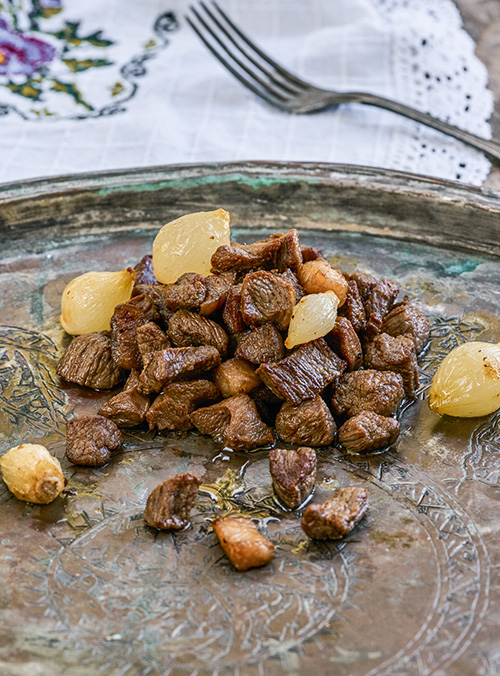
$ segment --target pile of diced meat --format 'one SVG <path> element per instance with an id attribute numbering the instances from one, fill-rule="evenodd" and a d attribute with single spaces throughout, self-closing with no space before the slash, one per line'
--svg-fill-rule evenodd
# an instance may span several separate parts
<path id="1" fill-rule="evenodd" d="M 72 420 L 68 437 L 68 457 L 76 464 L 101 465 L 108 461 L 110 453 L 117 445 L 118 429 L 146 425 L 163 433 L 196 429 L 226 447 L 242 452 L 275 445 L 276 434 L 281 442 L 302 446 L 327 446 L 336 442 L 350 453 L 366 453 L 392 445 L 399 435 L 399 424 L 394 416 L 404 396 L 413 397 L 418 384 L 417 356 L 429 338 L 429 322 L 419 309 L 406 299 L 396 302 L 400 291 L 396 282 L 357 272 L 339 275 L 345 287 L 345 298 L 331 333 L 288 351 L 283 344 L 295 304 L 303 297 L 307 269 L 307 289 L 314 292 L 314 272 L 323 278 L 330 266 L 318 250 L 300 244 L 296 229 L 247 245 L 234 243 L 218 248 L 212 258 L 212 275 L 185 274 L 172 284 L 159 284 L 154 275 L 151 257 L 146 255 L 136 267 L 137 274 L 132 299 L 116 307 L 109 331 L 74 337 L 56 370 L 60 378 L 99 390 L 115 388 L 123 382 L 123 389 L 100 408 L 98 416 Z"/>

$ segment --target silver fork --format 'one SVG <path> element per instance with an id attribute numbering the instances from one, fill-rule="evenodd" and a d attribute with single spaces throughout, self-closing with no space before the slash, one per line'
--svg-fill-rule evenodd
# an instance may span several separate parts
<path id="1" fill-rule="evenodd" d="M 191 7 L 186 19 L 191 26 L 215 57 L 245 86 L 268 103 L 289 113 L 300 114 L 311 113 L 344 103 L 357 103 L 370 105 L 385 109 L 416 121 L 456 138 L 481 151 L 491 159 L 500 161 L 500 143 L 480 137 L 425 113 L 387 98 L 364 92 L 338 92 L 327 90 L 311 85 L 290 72 L 274 60 L 255 44 L 229 17 L 214 0 L 210 5 L 203 2 Z"/>

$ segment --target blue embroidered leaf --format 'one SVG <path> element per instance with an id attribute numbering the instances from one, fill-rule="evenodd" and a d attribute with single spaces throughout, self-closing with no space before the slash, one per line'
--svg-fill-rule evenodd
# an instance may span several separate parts
<path id="1" fill-rule="evenodd" d="M 84 43 L 88 43 L 94 46 L 101 47 L 105 47 L 112 46 L 113 42 L 102 37 L 102 31 L 100 30 L 86 36 L 82 36 L 78 34 L 80 22 L 72 22 L 66 21 L 63 29 L 59 31 L 50 33 L 49 34 L 72 45 L 78 46 Z"/>
<path id="2" fill-rule="evenodd" d="M 87 110 L 92 111 L 95 109 L 85 101 L 82 96 L 76 84 L 72 83 L 64 83 L 58 80 L 52 80 L 53 83 L 52 90 L 58 92 L 67 94 L 71 96 L 75 101 L 77 103 L 85 107 Z"/>
<path id="3" fill-rule="evenodd" d="M 62 60 L 65 64 L 71 71 L 75 73 L 88 70 L 88 69 L 96 67 L 102 67 L 112 65 L 112 62 L 105 59 L 86 59 L 82 60 L 74 59 L 69 59 L 63 58 Z"/>
<path id="4" fill-rule="evenodd" d="M 35 81 L 31 78 L 28 78 L 25 83 L 20 84 L 16 84 L 11 82 L 6 85 L 5 86 L 14 93 L 33 100 L 36 101 L 40 100 L 42 92 L 40 88 L 40 82 Z"/>

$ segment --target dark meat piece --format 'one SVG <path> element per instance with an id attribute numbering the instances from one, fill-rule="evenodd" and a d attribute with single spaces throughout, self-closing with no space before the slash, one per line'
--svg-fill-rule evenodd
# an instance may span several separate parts
<path id="1" fill-rule="evenodd" d="M 272 235 L 267 239 L 248 245 L 242 245 L 235 243 L 229 246 L 220 246 L 214 253 L 211 259 L 212 270 L 214 273 L 231 271 L 240 272 L 262 267 L 267 263 L 272 263 L 275 255 L 281 247 L 282 234 Z"/>
<path id="2" fill-rule="evenodd" d="M 368 511 L 368 494 L 365 488 L 351 486 L 337 489 L 330 499 L 321 504 L 309 505 L 304 512 L 301 523 L 302 529 L 310 539 L 339 539 L 350 533 Z"/>
<path id="3" fill-rule="evenodd" d="M 56 372 L 64 380 L 95 389 L 111 389 L 124 379 L 125 372 L 112 359 L 110 335 L 108 332 L 97 332 L 74 337 L 57 366 Z"/>
<path id="4" fill-rule="evenodd" d="M 345 371 L 345 364 L 327 345 L 324 339 L 320 338 L 300 346 L 291 354 L 278 362 L 263 364 L 257 369 L 257 374 L 266 385 L 279 397 L 287 400 L 290 404 L 297 406 L 305 400 L 314 398 L 331 382 Z"/>
<path id="5" fill-rule="evenodd" d="M 167 383 L 193 376 L 217 367 L 220 363 L 220 355 L 217 349 L 211 346 L 204 346 L 200 347 L 170 348 L 157 352 L 151 357 L 140 376 L 141 388 L 144 393 L 159 392 Z"/>
<path id="6" fill-rule="evenodd" d="M 200 307 L 200 315 L 205 316 L 210 315 L 222 308 L 227 298 L 228 292 L 235 282 L 236 274 L 230 272 L 217 275 L 210 275 L 205 278 L 206 296 Z"/>
<path id="7" fill-rule="evenodd" d="M 113 397 L 99 409 L 98 414 L 112 421 L 119 427 L 133 427 L 138 425 L 144 421 L 149 407 L 149 397 L 142 394 L 139 388 L 139 373 L 133 370 L 126 383 L 123 391 Z"/>
<path id="8" fill-rule="evenodd" d="M 325 446 L 331 444 L 335 436 L 336 426 L 329 409 L 321 397 L 317 396 L 313 399 L 304 402 L 296 407 L 285 401 L 276 419 L 276 431 L 279 437 L 283 442 L 300 445 L 317 446 Z"/>
<path id="9" fill-rule="evenodd" d="M 186 310 L 179 310 L 170 318 L 168 329 L 168 337 L 176 347 L 182 347 L 211 345 L 217 349 L 221 355 L 225 355 L 228 348 L 228 337 L 225 331 L 214 321 L 207 318 Z"/>
<path id="10" fill-rule="evenodd" d="M 411 334 L 413 337 L 417 354 L 421 351 L 428 341 L 430 333 L 430 323 L 426 316 L 415 306 L 410 304 L 406 298 L 402 303 L 397 304 L 385 317 L 381 327 L 381 331 L 392 336 Z"/>
<path id="11" fill-rule="evenodd" d="M 219 389 L 212 382 L 205 380 L 196 380 L 185 382 L 174 382 L 166 386 L 162 394 L 157 397 L 147 413 L 146 418 L 150 429 L 171 430 L 187 431 L 193 427 L 189 416 L 198 406 L 216 402 L 220 397 Z"/>
<path id="12" fill-rule="evenodd" d="M 144 519 L 152 528 L 181 530 L 189 524 L 190 513 L 195 504 L 200 482 L 198 478 L 188 473 L 179 474 L 172 478 L 165 481 L 154 489 L 148 497 L 144 514 Z"/>
<path id="13" fill-rule="evenodd" d="M 225 398 L 233 396 L 237 394 L 247 394 L 257 387 L 261 385 L 261 381 L 255 372 L 255 366 L 243 360 L 236 358 L 232 358 L 222 363 L 215 371 L 213 375 L 214 381 L 222 394 Z"/>
<path id="14" fill-rule="evenodd" d="M 343 305 L 339 310 L 339 314 L 346 317 L 351 323 L 355 331 L 359 333 L 364 330 L 366 323 L 366 316 L 364 306 L 359 291 L 358 286 L 354 280 L 348 280 L 348 289 L 345 301 Z"/>
<path id="15" fill-rule="evenodd" d="M 284 330 L 288 327 L 296 300 L 296 295 L 292 285 L 279 276 L 266 271 L 257 271 L 246 275 L 242 283 L 241 296 L 241 309 L 243 320 L 251 326 L 272 322 L 276 324 L 280 330 Z"/>
<path id="16" fill-rule="evenodd" d="M 238 346 L 235 352 L 235 356 L 259 365 L 263 363 L 278 361 L 284 357 L 284 347 L 282 337 L 279 331 L 274 324 L 266 323 L 243 335 L 239 338 Z"/>
<path id="17" fill-rule="evenodd" d="M 66 457 L 74 464 L 86 466 L 103 466 L 109 461 L 112 451 L 120 448 L 122 443 L 122 435 L 115 423 L 99 415 L 94 416 L 85 416 L 68 421 L 67 425 L 66 446 Z"/>
<path id="18" fill-rule="evenodd" d="M 138 327 L 136 333 L 137 345 L 144 365 L 147 361 L 147 358 L 152 354 L 171 346 L 171 343 L 165 334 L 155 322 L 148 322 Z"/>
<path id="19" fill-rule="evenodd" d="M 295 270 L 302 264 L 303 260 L 299 239 L 299 235 L 296 229 L 290 229 L 287 233 L 282 236 L 280 242 L 280 246 L 278 250 L 274 255 L 273 268 L 276 268 L 279 272 L 283 272 L 288 269 Z"/>
<path id="20" fill-rule="evenodd" d="M 273 431 L 260 419 L 254 401 L 247 395 L 243 394 L 231 397 L 219 403 L 209 407 L 199 409 L 191 414 L 191 421 L 202 434 L 211 435 L 217 443 L 222 443 L 225 447 L 240 451 L 246 451 L 261 447 L 269 446 L 274 443 Z"/>
<path id="21" fill-rule="evenodd" d="M 217 518 L 212 524 L 215 534 L 224 552 L 235 568 L 239 571 L 245 571 L 253 567 L 258 567 L 268 564 L 274 557 L 274 545 L 259 532 L 255 524 L 248 518 L 233 516 Z"/>
<path id="22" fill-rule="evenodd" d="M 148 297 L 153 303 L 165 326 L 168 326 L 168 322 L 173 312 L 173 311 L 168 308 L 165 301 L 164 286 L 160 284 L 153 285 L 151 284 L 142 284 L 135 287 L 136 293 L 140 293 Z"/>
<path id="23" fill-rule="evenodd" d="M 287 269 L 280 275 L 282 279 L 291 284 L 295 292 L 296 296 L 296 304 L 301 300 L 305 293 L 303 288 L 294 272 L 290 269 Z"/>
<path id="24" fill-rule="evenodd" d="M 262 384 L 250 392 L 250 396 L 255 403 L 259 414 L 263 421 L 270 426 L 274 426 L 277 414 L 282 406 L 283 400 L 279 398 L 265 385 Z"/>
<path id="25" fill-rule="evenodd" d="M 413 397 L 418 386 L 418 367 L 417 363 L 415 345 L 412 337 L 408 335 L 393 337 L 385 333 L 381 333 L 375 337 L 373 341 L 368 344 L 365 349 L 364 361 L 366 368 L 375 369 L 383 371 L 391 371 L 402 374 L 405 392 L 408 396 Z"/>
<path id="26" fill-rule="evenodd" d="M 159 317 L 155 305 L 149 297 L 145 294 L 132 297 L 127 303 L 116 305 L 111 321 L 111 348 L 114 361 L 122 368 L 128 370 L 137 370 L 142 368 L 142 360 L 137 341 L 137 329 L 142 325 Z"/>
<path id="27" fill-rule="evenodd" d="M 349 274 L 344 274 L 346 279 L 354 281 L 357 285 L 360 296 L 363 302 L 366 300 L 377 283 L 377 279 L 371 275 L 356 271 Z"/>
<path id="28" fill-rule="evenodd" d="M 365 334 L 369 339 L 380 332 L 382 323 L 385 316 L 391 309 L 399 292 L 399 287 L 396 282 L 382 278 L 373 288 L 364 303 L 367 320 L 365 327 Z"/>
<path id="29" fill-rule="evenodd" d="M 197 273 L 185 273 L 174 284 L 158 285 L 153 288 L 159 299 L 159 304 L 164 306 L 167 310 L 174 311 L 182 309 L 199 310 L 207 295 L 207 290 L 204 277 Z"/>
<path id="30" fill-rule="evenodd" d="M 332 403 L 333 411 L 341 419 L 353 417 L 362 411 L 371 411 L 380 415 L 389 416 L 394 415 L 404 396 L 403 380 L 400 374 L 389 371 L 382 371 L 366 369 L 342 375 L 336 382 L 333 393 Z"/>
<path id="31" fill-rule="evenodd" d="M 382 416 L 370 411 L 363 411 L 345 422 L 338 430 L 338 442 L 350 453 L 367 453 L 387 447 L 394 443 L 399 436 L 400 428 L 400 424 L 395 418 Z"/>
<path id="32" fill-rule="evenodd" d="M 351 323 L 347 318 L 339 316 L 331 332 L 327 335 L 327 340 L 330 345 L 347 364 L 347 370 L 350 371 L 360 368 L 363 362 L 363 354 L 360 340 Z"/>
<path id="33" fill-rule="evenodd" d="M 153 269 L 152 260 L 152 255 L 145 255 L 141 260 L 134 268 L 136 272 L 136 277 L 134 285 L 134 290 L 136 286 L 148 285 L 155 285 L 159 283 L 155 276 Z"/>
<path id="34" fill-rule="evenodd" d="M 239 333 L 244 330 L 245 326 L 241 311 L 241 297 L 242 283 L 231 287 L 228 293 L 223 312 L 223 320 L 231 334 Z"/>
<path id="35" fill-rule="evenodd" d="M 309 262 L 315 260 L 321 259 L 322 260 L 327 260 L 320 249 L 315 247 L 305 245 L 301 245 L 301 250 L 303 261 L 303 263 Z"/>
<path id="36" fill-rule="evenodd" d="M 269 454 L 270 471 L 275 492 L 284 504 L 291 509 L 297 509 L 312 493 L 315 484 L 317 460 L 315 451 L 311 448 L 301 447 L 296 450 L 272 449 Z"/>

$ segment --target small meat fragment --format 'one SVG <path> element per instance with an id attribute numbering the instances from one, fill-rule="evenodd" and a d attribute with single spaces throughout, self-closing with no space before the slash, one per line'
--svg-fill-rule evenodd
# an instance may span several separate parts
<path id="1" fill-rule="evenodd" d="M 142 360 L 137 341 L 137 329 L 144 324 L 159 317 L 155 305 L 149 297 L 145 294 L 132 297 L 127 303 L 117 305 L 111 320 L 111 348 L 114 361 L 122 368 L 128 370 L 137 370 L 142 368 Z"/>
<path id="2" fill-rule="evenodd" d="M 348 371 L 359 369 L 363 362 L 363 354 L 360 340 L 351 323 L 347 318 L 339 316 L 332 330 L 328 335 L 327 340 L 336 352 L 346 363 Z"/>
<path id="3" fill-rule="evenodd" d="M 400 430 L 400 424 L 396 419 L 379 415 L 370 411 L 363 411 L 345 422 L 338 430 L 338 442 L 350 453 L 367 453 L 384 448 L 391 445 L 397 440 Z"/>
<path id="4" fill-rule="evenodd" d="M 256 448 L 268 446 L 274 443 L 273 430 L 264 423 L 259 416 L 254 402 L 248 395 L 240 394 L 229 398 L 213 406 L 197 409 L 190 417 L 191 421 L 201 433 L 212 436 L 216 442 L 222 443 L 224 447 L 239 451 L 248 451 Z"/>
<path id="5" fill-rule="evenodd" d="M 148 497 L 144 514 L 144 519 L 148 525 L 154 528 L 167 530 L 168 529 L 179 530 L 185 528 L 189 523 L 190 513 L 195 504 L 200 482 L 198 478 L 188 473 L 179 474 L 172 478 L 165 481 L 154 489 Z"/>
<path id="6" fill-rule="evenodd" d="M 381 327 L 381 331 L 389 335 L 394 336 L 409 334 L 413 337 L 417 354 L 421 351 L 429 340 L 430 330 L 430 323 L 426 316 L 415 306 L 410 304 L 406 298 L 404 301 L 394 306 L 390 312 L 385 316 Z"/>
<path id="7" fill-rule="evenodd" d="M 159 283 L 154 274 L 152 262 L 152 255 L 145 255 L 141 260 L 134 268 L 136 272 L 136 276 L 134 284 L 134 290 L 137 286 L 148 285 L 155 285 Z M 139 295 L 134 293 L 133 295 Z"/>
<path id="8" fill-rule="evenodd" d="M 244 330 L 245 326 L 241 311 L 241 294 L 242 284 L 238 284 L 231 287 L 228 293 L 223 312 L 223 320 L 230 334 L 236 334 L 241 332 Z"/>
<path id="9" fill-rule="evenodd" d="M 300 301 L 304 295 L 304 290 L 299 281 L 295 273 L 291 269 L 287 269 L 282 273 L 280 275 L 282 279 L 291 284 L 295 292 L 296 296 L 296 304 Z"/>
<path id="10" fill-rule="evenodd" d="M 386 279 L 382 279 L 373 287 L 369 295 L 364 302 L 365 310 L 367 321 L 365 328 L 365 334 L 369 339 L 379 333 L 385 315 L 390 311 L 399 292 L 399 287 L 397 283 Z"/>
<path id="11" fill-rule="evenodd" d="M 255 372 L 255 366 L 241 359 L 233 358 L 222 363 L 215 371 L 213 375 L 214 381 L 221 393 L 223 397 L 227 398 L 238 394 L 247 394 L 257 387 L 262 384 L 260 379 Z"/>
<path id="12" fill-rule="evenodd" d="M 339 539 L 350 533 L 368 511 L 368 494 L 365 488 L 351 486 L 337 489 L 330 499 L 321 504 L 309 505 L 304 512 L 301 523 L 302 529 L 310 539 Z"/>
<path id="13" fill-rule="evenodd" d="M 303 262 L 302 254 L 300 246 L 298 230 L 294 229 L 291 229 L 281 237 L 279 250 L 274 254 L 273 268 L 276 268 L 279 272 L 283 272 L 289 269 L 296 271 Z"/>
<path id="14" fill-rule="evenodd" d="M 86 466 L 103 466 L 108 462 L 111 456 L 111 452 L 120 448 L 122 443 L 122 435 L 115 423 L 99 415 L 94 416 L 85 416 L 68 421 L 67 425 L 66 450 L 66 457 L 74 464 Z"/>
<path id="15" fill-rule="evenodd" d="M 257 374 L 266 385 L 279 397 L 287 400 L 290 404 L 297 406 L 305 400 L 314 398 L 331 382 L 343 373 L 346 365 L 328 346 L 324 339 L 320 338 L 300 346 L 291 354 L 278 362 L 263 364 L 257 369 Z"/>
<path id="16" fill-rule="evenodd" d="M 296 294 L 291 284 L 286 281 L 281 277 L 270 272 L 261 270 L 246 275 L 242 283 L 241 296 L 241 311 L 244 322 L 252 326 L 272 322 L 276 324 L 280 330 L 284 330 L 288 327 L 296 300 Z"/>
<path id="17" fill-rule="evenodd" d="M 119 427 L 133 427 L 141 424 L 144 420 L 150 404 L 149 397 L 143 394 L 140 390 L 139 373 L 134 370 L 129 377 L 122 392 L 114 396 L 99 409 L 98 414 L 112 421 Z"/>
<path id="18" fill-rule="evenodd" d="M 185 310 L 179 310 L 170 318 L 168 329 L 168 337 L 176 347 L 182 347 L 211 345 L 217 349 L 221 355 L 225 355 L 228 348 L 228 337 L 225 331 L 214 321 L 195 313 Z"/>
<path id="19" fill-rule="evenodd" d="M 283 442 L 292 444 L 314 446 L 326 446 L 332 443 L 336 432 L 336 426 L 329 409 L 321 397 L 317 396 L 313 399 L 304 402 L 296 407 L 285 401 L 276 418 L 276 431 L 279 437 Z"/>
<path id="20" fill-rule="evenodd" d="M 355 331 L 359 333 L 364 330 L 366 323 L 366 316 L 364 306 L 359 291 L 358 286 L 354 280 L 348 280 L 348 288 L 344 305 L 339 310 L 339 314 L 346 317 L 351 323 Z"/>
<path id="21" fill-rule="evenodd" d="M 318 248 L 306 245 L 301 245 L 301 250 L 303 261 L 304 263 L 319 259 L 326 260 L 326 258 L 320 249 Z"/>
<path id="22" fill-rule="evenodd" d="M 57 366 L 56 372 L 64 380 L 95 389 L 111 389 L 124 379 L 125 372 L 112 359 L 110 336 L 109 332 L 97 332 L 74 337 Z"/>
<path id="23" fill-rule="evenodd" d="M 143 364 L 145 364 L 149 355 L 172 346 L 171 343 L 165 334 L 155 322 L 148 322 L 137 328 L 136 334 L 137 344 Z"/>
<path id="24" fill-rule="evenodd" d="M 189 416 L 198 406 L 216 402 L 220 397 L 219 389 L 211 382 L 204 379 L 184 382 L 174 382 L 166 386 L 162 394 L 157 397 L 145 416 L 151 430 L 155 428 L 161 431 L 170 431 L 174 430 L 187 431 L 193 427 Z"/>
<path id="25" fill-rule="evenodd" d="M 259 414 L 263 421 L 270 426 L 274 426 L 275 424 L 276 417 L 283 404 L 283 400 L 279 398 L 265 385 L 261 384 L 260 386 L 252 390 L 249 395 L 255 403 Z"/>
<path id="26" fill-rule="evenodd" d="M 146 394 L 153 392 L 159 392 L 167 383 L 186 378 L 212 369 L 220 365 L 220 355 L 217 349 L 212 346 L 203 346 L 201 347 L 169 348 L 155 353 L 150 359 L 141 374 L 140 379 L 142 392 Z"/>
<path id="27" fill-rule="evenodd" d="M 364 361 L 366 368 L 384 371 L 391 371 L 402 374 L 405 392 L 408 396 L 413 397 L 418 386 L 418 369 L 415 346 L 413 338 L 408 335 L 393 337 L 381 332 L 365 348 Z"/>
<path id="28" fill-rule="evenodd" d="M 222 308 L 227 298 L 228 292 L 235 282 L 236 274 L 231 272 L 218 275 L 210 275 L 205 277 L 206 295 L 204 300 L 200 306 L 200 315 L 205 316 L 210 315 Z"/>
<path id="29" fill-rule="evenodd" d="M 366 300 L 377 283 L 377 279 L 371 275 L 366 273 L 356 271 L 349 274 L 344 275 L 347 279 L 355 282 L 358 288 L 359 293 L 361 298 L 363 302 Z"/>
<path id="30" fill-rule="evenodd" d="M 284 348 L 282 336 L 276 326 L 270 323 L 266 323 L 245 334 L 239 339 L 238 346 L 235 352 L 235 356 L 259 365 L 263 363 L 278 361 L 284 357 Z"/>
<path id="31" fill-rule="evenodd" d="M 394 414 L 399 406 L 404 396 L 403 380 L 400 374 L 389 371 L 381 371 L 370 369 L 366 369 L 342 375 L 335 383 L 332 400 L 332 407 L 335 414 L 340 418 L 350 418 L 364 411 L 371 411 L 383 416 L 390 416 Z"/>
<path id="32" fill-rule="evenodd" d="M 232 516 L 218 518 L 212 522 L 213 528 L 223 550 L 235 568 L 239 571 L 245 571 L 250 568 L 264 566 L 274 558 L 274 546 L 268 539 L 259 532 L 255 524 L 248 518 Z"/>
<path id="33" fill-rule="evenodd" d="M 159 315 L 165 326 L 168 326 L 168 322 L 173 312 L 166 304 L 164 294 L 163 292 L 164 286 L 158 283 L 159 284 L 146 284 L 138 285 L 135 289 L 136 293 L 140 292 L 142 294 L 147 296 L 153 303 Z"/>
<path id="34" fill-rule="evenodd" d="M 317 460 L 315 451 L 311 448 L 302 447 L 295 450 L 272 449 L 269 454 L 270 471 L 275 492 L 284 504 L 290 509 L 297 509 L 312 493 L 315 484 Z"/>
<path id="35" fill-rule="evenodd" d="M 160 305 L 163 304 L 165 308 L 174 312 L 181 309 L 199 310 L 207 295 L 207 290 L 204 277 L 200 274 L 196 273 L 184 273 L 175 283 L 164 285 L 161 284 L 154 287 L 154 291 L 159 298 Z"/>
<path id="36" fill-rule="evenodd" d="M 259 241 L 255 243 L 247 245 L 242 245 L 235 243 L 229 246 L 224 245 L 219 247 L 211 257 L 212 272 L 216 273 L 232 271 L 237 272 L 247 271 L 256 268 L 262 267 L 267 263 L 272 263 L 274 256 L 281 247 L 281 239 L 283 235 L 271 235 L 268 239 Z"/>

